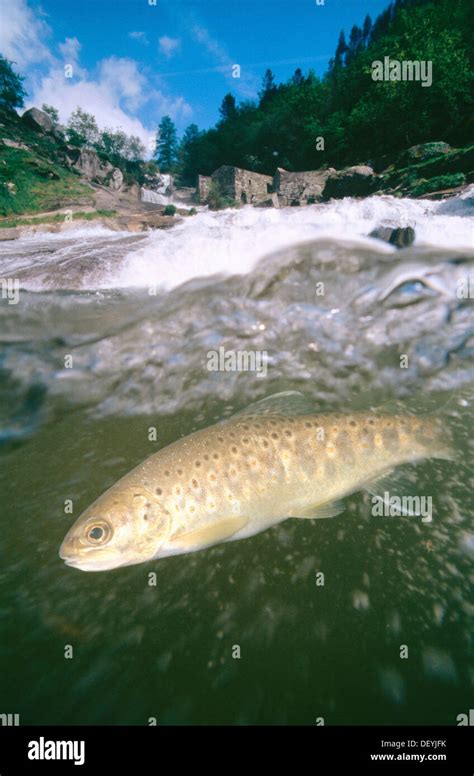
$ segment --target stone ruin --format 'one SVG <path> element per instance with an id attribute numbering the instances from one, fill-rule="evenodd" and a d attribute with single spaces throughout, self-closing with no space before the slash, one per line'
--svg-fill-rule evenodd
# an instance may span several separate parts
<path id="1" fill-rule="evenodd" d="M 321 170 L 301 172 L 293 172 L 287 171 L 282 168 L 278 168 L 273 179 L 273 190 L 278 194 L 278 201 L 280 206 L 304 205 L 315 203 L 321 200 L 327 179 L 336 172 L 332 167 L 326 170 Z"/>
<path id="2" fill-rule="evenodd" d="M 336 172 L 332 169 L 303 172 L 290 172 L 279 167 L 273 177 L 228 165 L 223 165 L 209 176 L 198 175 L 196 193 L 196 200 L 202 204 L 206 203 L 210 188 L 213 183 L 217 184 L 222 195 L 227 197 L 237 204 L 251 204 L 259 206 L 271 206 L 275 207 L 295 205 L 304 205 L 321 200 L 327 178 Z"/>

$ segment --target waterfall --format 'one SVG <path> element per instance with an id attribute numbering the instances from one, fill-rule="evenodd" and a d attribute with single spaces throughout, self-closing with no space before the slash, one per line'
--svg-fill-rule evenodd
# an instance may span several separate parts
<path id="1" fill-rule="evenodd" d="M 164 205 L 172 203 L 172 197 L 146 188 L 142 187 L 140 191 L 141 199 L 142 202 L 147 203 L 159 205 Z"/>

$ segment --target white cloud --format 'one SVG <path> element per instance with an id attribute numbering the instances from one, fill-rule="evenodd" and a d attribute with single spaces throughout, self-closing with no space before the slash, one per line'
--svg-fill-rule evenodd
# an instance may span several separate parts
<path id="1" fill-rule="evenodd" d="M 175 38 L 171 38 L 167 36 L 163 36 L 159 38 L 159 49 L 167 58 L 171 58 L 177 51 L 180 47 L 181 43 L 179 39 Z"/>
<path id="2" fill-rule="evenodd" d="M 116 101 L 123 101 L 125 108 L 133 112 L 139 109 L 148 100 L 147 89 L 147 79 L 140 71 L 136 61 L 128 58 L 120 58 L 113 56 L 101 61 L 99 67 L 99 83 L 109 91 L 111 95 L 115 96 Z"/>
<path id="3" fill-rule="evenodd" d="M 120 128 L 128 134 L 138 135 L 148 149 L 149 140 L 156 132 L 156 125 L 147 128 L 139 118 L 129 114 L 146 105 L 157 124 L 163 115 L 170 115 L 174 120 L 187 119 L 192 113 L 192 109 L 182 97 L 169 97 L 159 90 L 152 87 L 147 78 L 140 70 L 137 62 L 127 58 L 111 57 L 101 61 L 98 65 L 96 78 L 82 71 L 80 79 L 65 79 L 62 66 L 52 67 L 48 74 L 39 81 L 26 107 L 39 106 L 44 103 L 50 104 L 58 109 L 61 123 L 67 123 L 70 115 L 78 106 L 95 116 L 99 127 Z"/>
<path id="4" fill-rule="evenodd" d="M 62 56 L 66 63 L 71 64 L 77 64 L 79 59 L 79 54 L 81 49 L 81 45 L 79 41 L 76 37 L 71 38 L 66 38 L 64 43 L 58 45 L 58 48 Z"/>
<path id="5" fill-rule="evenodd" d="M 133 31 L 129 33 L 129 37 L 133 39 L 146 45 L 148 45 L 149 42 L 145 32 L 143 31 Z"/>
<path id="6" fill-rule="evenodd" d="M 200 25 L 194 25 L 192 29 L 192 33 L 194 37 L 207 51 L 210 54 L 217 60 L 218 60 L 221 66 L 227 66 L 231 67 L 233 63 L 229 55 L 222 45 L 212 38 L 208 30 Z"/>
<path id="7" fill-rule="evenodd" d="M 0 26 L 0 52 L 7 58 L 15 62 L 20 69 L 34 63 L 45 62 L 50 62 L 54 59 L 44 41 L 51 33 L 49 26 L 41 17 L 38 9 L 34 12 L 29 8 L 24 0 L 0 0 L 0 18 L 2 22 Z"/>
<path id="8" fill-rule="evenodd" d="M 255 97 L 258 87 L 258 81 L 255 76 L 244 72 L 240 78 L 232 78 L 232 68 L 234 64 L 239 64 L 238 60 L 233 60 L 225 48 L 216 40 L 211 35 L 207 29 L 200 24 L 193 23 L 190 30 L 193 37 L 217 63 L 218 69 L 222 71 L 226 78 L 231 82 L 234 89 L 244 96 L 249 97 Z"/>
<path id="9" fill-rule="evenodd" d="M 95 116 L 99 127 L 121 128 L 128 134 L 138 135 L 148 148 L 149 138 L 155 135 L 157 126 L 163 115 L 169 115 L 175 121 L 187 120 L 192 114 L 192 109 L 182 96 L 168 96 L 151 82 L 149 77 L 141 71 L 139 63 L 130 58 L 110 57 L 98 62 L 93 72 L 81 68 L 79 58 L 82 43 L 72 35 L 58 45 L 56 55 L 46 44 L 51 31 L 38 7 L 33 11 L 24 0 L 0 0 L 0 53 L 17 63 L 16 70 L 27 77 L 28 98 L 25 107 L 40 106 L 44 103 L 52 105 L 58 109 L 61 123 L 66 124 L 70 115 L 78 106 Z M 134 113 L 141 108 L 146 108 L 150 126 L 146 126 Z M 73 78 L 65 78 L 64 65 L 73 65 Z M 137 33 L 137 39 L 141 40 L 145 34 Z"/>

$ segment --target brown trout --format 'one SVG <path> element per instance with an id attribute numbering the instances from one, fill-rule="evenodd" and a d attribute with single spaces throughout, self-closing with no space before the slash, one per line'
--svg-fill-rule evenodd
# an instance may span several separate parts
<path id="1" fill-rule="evenodd" d="M 247 538 L 289 518 L 315 518 L 332 517 L 343 511 L 342 498 L 363 489 L 373 493 L 386 487 L 386 478 L 397 466 L 430 458 L 453 459 L 448 428 L 442 421 L 432 416 L 390 415 L 367 412 L 348 414 L 310 414 L 301 393 L 285 392 L 260 401 L 231 418 L 186 436 L 152 455 L 123 477 L 95 501 L 79 518 L 65 537 L 59 553 L 68 565 L 86 571 L 100 571 L 199 550 L 224 542 Z"/>

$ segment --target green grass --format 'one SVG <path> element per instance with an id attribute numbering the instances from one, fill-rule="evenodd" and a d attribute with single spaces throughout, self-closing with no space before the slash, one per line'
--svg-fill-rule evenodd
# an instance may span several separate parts
<path id="1" fill-rule="evenodd" d="M 32 152 L 20 149 L 4 147 L 1 154 L 0 165 L 0 215 L 6 216 L 15 213 L 21 214 L 31 212 L 45 211 L 77 205 L 94 206 L 95 200 L 93 191 L 81 182 L 76 175 L 60 165 L 38 156 Z M 9 190 L 8 183 L 14 184 L 13 190 Z"/>
<path id="2" fill-rule="evenodd" d="M 416 185 L 412 188 L 410 193 L 414 197 L 419 197 L 425 194 L 429 193 L 457 187 L 465 184 L 466 178 L 463 173 L 454 173 L 456 174 L 438 176 L 427 180 L 419 180 Z"/>
<path id="3" fill-rule="evenodd" d="M 384 187 L 390 187 L 397 188 L 404 195 L 419 196 L 423 193 L 455 187 L 474 180 L 474 144 L 464 148 L 456 149 L 423 162 L 418 162 L 405 167 L 389 170 L 382 175 L 384 182 Z"/>
<path id="4" fill-rule="evenodd" d="M 15 112 L 0 108 L 0 138 L 5 138 L 26 145 L 28 149 L 19 149 L 0 144 L 0 216 L 31 213 L 75 206 L 95 206 L 94 191 L 82 182 L 79 174 L 66 166 L 66 146 L 61 138 L 35 131 L 24 124 Z M 9 183 L 14 185 L 13 189 L 8 187 Z"/>

